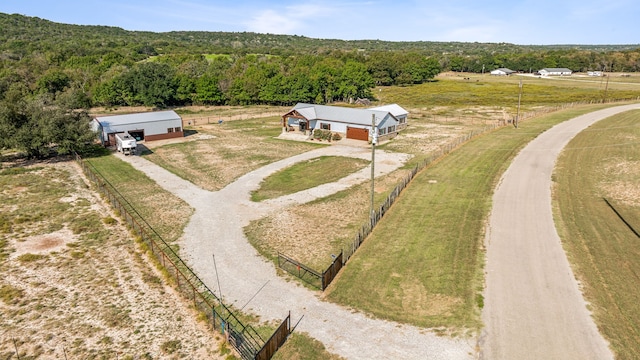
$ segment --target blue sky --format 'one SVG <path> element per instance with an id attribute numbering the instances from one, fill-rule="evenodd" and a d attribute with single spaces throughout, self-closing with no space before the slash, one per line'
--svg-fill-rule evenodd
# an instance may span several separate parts
<path id="1" fill-rule="evenodd" d="M 640 2 L 636 0 L 608 0 L 604 1 L 584 0 L 491 0 L 387 1 L 365 0 L 300 0 L 296 1 L 284 0 L 257 1 L 249 0 L 222 1 L 212 0 L 114 0 L 108 1 L 88 0 L 80 1 L 58 0 L 0 0 L 0 12 L 34 16 L 61 23 L 116 26 L 129 30 L 142 30 L 160 32 L 179 30 L 251 32 L 298 35 L 310 37 L 350 40 L 377 39 L 391 41 L 448 41 L 529 44 L 640 44 Z"/>

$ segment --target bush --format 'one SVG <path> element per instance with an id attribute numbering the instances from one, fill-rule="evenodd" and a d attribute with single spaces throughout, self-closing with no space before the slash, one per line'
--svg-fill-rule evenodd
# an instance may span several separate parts
<path id="1" fill-rule="evenodd" d="M 21 262 L 32 262 L 40 260 L 44 258 L 46 258 L 46 256 L 41 254 L 36 254 L 27 253 L 20 255 L 17 259 Z"/>
<path id="2" fill-rule="evenodd" d="M 161 347 L 162 352 L 166 354 L 172 354 L 182 348 L 181 341 L 179 340 L 170 340 L 172 341 L 167 341 L 162 344 Z"/>
<path id="3" fill-rule="evenodd" d="M 341 140 L 342 138 L 340 134 L 338 133 L 333 133 L 332 138 L 332 140 L 337 141 Z"/>

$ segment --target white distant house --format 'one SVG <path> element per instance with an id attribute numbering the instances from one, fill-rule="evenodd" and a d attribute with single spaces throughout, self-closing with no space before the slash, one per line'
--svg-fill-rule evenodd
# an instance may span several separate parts
<path id="1" fill-rule="evenodd" d="M 516 72 L 507 68 L 499 68 L 497 69 L 493 70 L 489 73 L 492 75 L 497 76 L 507 76 L 512 74 Z"/>
<path id="2" fill-rule="evenodd" d="M 395 104 L 366 109 L 299 103 L 282 117 L 283 132 L 298 131 L 305 133 L 317 129 L 329 130 L 341 134 L 347 138 L 368 141 L 373 137 L 372 127 L 373 118 L 380 140 L 394 137 L 398 131 L 406 127 L 408 112 L 401 107 Z"/>
<path id="3" fill-rule="evenodd" d="M 572 70 L 571 70 L 567 68 L 544 68 L 540 70 L 539 69 L 538 73 L 543 76 L 568 76 L 572 75 Z"/>
<path id="4" fill-rule="evenodd" d="M 148 141 L 180 137 L 184 136 L 181 117 L 173 111 L 160 111 L 131 114 L 95 117 L 92 124 L 93 129 L 97 132 L 101 141 L 104 146 L 111 146 L 116 144 L 115 134 L 127 132 L 138 141 L 144 140 Z"/>

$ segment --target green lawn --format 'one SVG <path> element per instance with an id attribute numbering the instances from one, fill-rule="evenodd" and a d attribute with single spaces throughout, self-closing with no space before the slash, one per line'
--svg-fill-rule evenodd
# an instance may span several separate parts
<path id="1" fill-rule="evenodd" d="M 252 192 L 252 201 L 260 201 L 278 197 L 312 188 L 327 183 L 336 181 L 367 166 L 369 161 L 353 158 L 337 156 L 324 156 L 317 158 L 308 160 L 303 162 L 297 163 L 270 176 L 264 179 L 258 190 Z"/>
<path id="2" fill-rule="evenodd" d="M 640 111 L 631 111 L 599 122 L 585 130 L 571 141 L 560 156 L 555 173 L 554 206 L 557 228 L 576 274 L 581 283 L 600 330 L 609 341 L 617 359 L 640 359 L 640 240 L 602 199 L 607 198 L 616 209 L 636 231 L 640 231 Z"/>
<path id="3" fill-rule="evenodd" d="M 480 327 L 479 309 L 482 305 L 481 292 L 483 288 L 482 273 L 484 255 L 483 242 L 484 225 L 490 210 L 492 193 L 497 181 L 511 160 L 524 145 L 551 126 L 589 111 L 593 111 L 597 107 L 591 106 L 561 112 L 521 124 L 520 128 L 506 127 L 475 139 L 418 174 L 344 269 L 330 290 L 328 298 L 335 302 L 367 312 L 381 318 L 427 327 L 442 327 L 464 329 Z"/>

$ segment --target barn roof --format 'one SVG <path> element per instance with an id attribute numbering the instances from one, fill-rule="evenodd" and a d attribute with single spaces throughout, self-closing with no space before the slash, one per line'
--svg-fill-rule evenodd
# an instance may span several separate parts
<path id="1" fill-rule="evenodd" d="M 571 72 L 573 71 L 567 68 L 544 68 L 540 70 L 540 71 L 544 70 L 548 72 Z"/>
<path id="2" fill-rule="evenodd" d="M 393 116 L 397 117 L 399 116 L 408 115 L 408 111 L 396 104 L 390 104 L 388 105 L 380 106 L 378 107 L 370 108 L 370 110 L 377 110 L 390 112 Z"/>
<path id="3" fill-rule="evenodd" d="M 367 126 L 372 124 L 372 115 L 375 115 L 375 122 L 377 126 L 387 117 L 391 114 L 393 117 L 392 111 L 387 110 L 350 108 L 334 106 L 321 105 L 302 103 L 298 103 L 292 110 L 297 112 L 308 120 L 321 120 L 343 122 Z"/>
<path id="4" fill-rule="evenodd" d="M 95 118 L 101 125 L 115 126 L 136 123 L 145 123 L 181 119 L 179 115 L 174 110 L 162 111 L 120 115 L 104 116 Z"/>

